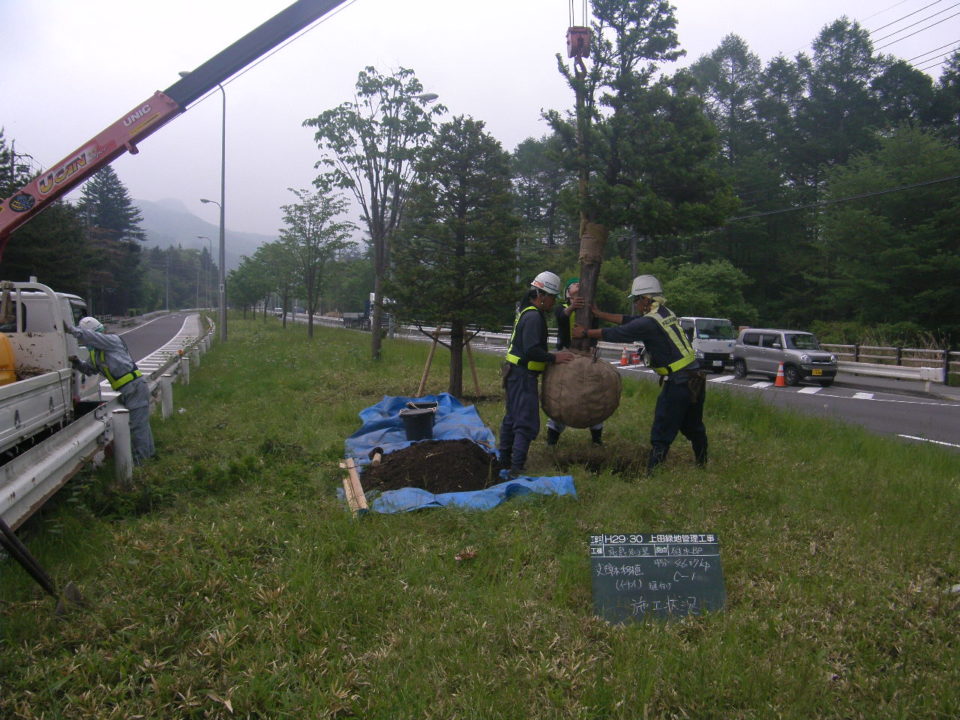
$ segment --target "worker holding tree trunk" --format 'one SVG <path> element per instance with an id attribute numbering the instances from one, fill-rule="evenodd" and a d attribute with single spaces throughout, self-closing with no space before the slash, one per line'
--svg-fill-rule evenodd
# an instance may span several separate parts
<path id="1" fill-rule="evenodd" d="M 503 468 L 508 468 L 511 478 L 524 474 L 529 447 L 538 435 L 540 427 L 539 378 L 549 363 L 565 363 L 573 360 L 574 355 L 566 350 L 555 353 L 549 353 L 546 316 L 553 308 L 560 290 L 560 279 L 556 274 L 547 271 L 539 273 L 532 282 L 516 318 L 512 334 L 507 346 L 506 361 L 503 366 L 506 411 L 500 429 L 499 461 Z"/>
<path id="2" fill-rule="evenodd" d="M 708 440 L 703 418 L 705 395 L 705 374 L 700 368 L 690 341 L 680 326 L 677 318 L 666 306 L 661 285 L 657 278 L 651 275 L 641 275 L 634 279 L 629 297 L 637 315 L 624 315 L 604 312 L 593 307 L 594 315 L 609 322 L 618 323 L 618 327 L 599 329 L 589 329 L 583 326 L 575 326 L 574 337 L 601 339 L 608 342 L 622 343 L 641 341 L 649 354 L 651 367 L 661 378 L 661 391 L 657 401 L 651 433 L 651 447 L 647 468 L 648 473 L 665 460 L 671 444 L 679 431 L 691 441 L 697 465 L 704 466 L 707 461 Z"/>
<path id="3" fill-rule="evenodd" d="M 585 306 L 585 299 L 579 294 L 580 288 L 579 278 L 575 277 L 567 281 L 564 293 L 564 301 L 557 303 L 554 310 L 558 330 L 556 350 L 563 350 L 572 347 L 573 329 L 576 325 L 577 311 Z M 565 424 L 552 418 L 548 418 L 546 444 L 552 446 L 557 444 L 561 434 L 566 428 Z M 602 443 L 603 422 L 590 426 L 592 443 L 600 447 Z M 590 326 L 598 328 L 598 320 L 594 317 Z M 595 340 L 590 346 L 596 345 Z"/>

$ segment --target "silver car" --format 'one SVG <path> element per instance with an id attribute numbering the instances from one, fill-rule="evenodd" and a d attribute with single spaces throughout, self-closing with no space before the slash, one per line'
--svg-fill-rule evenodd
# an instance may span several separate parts
<path id="1" fill-rule="evenodd" d="M 789 330 L 748 328 L 740 332 L 735 345 L 733 355 L 734 372 L 738 378 L 745 378 L 749 373 L 762 374 L 775 378 L 782 362 L 785 382 L 794 387 L 805 379 L 816 381 L 823 387 L 828 387 L 833 383 L 838 368 L 836 355 L 821 349 L 816 337 L 808 332 Z"/>

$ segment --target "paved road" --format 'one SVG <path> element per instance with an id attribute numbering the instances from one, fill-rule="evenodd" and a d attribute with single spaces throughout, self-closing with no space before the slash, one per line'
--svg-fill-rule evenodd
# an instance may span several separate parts
<path id="1" fill-rule="evenodd" d="M 771 381 L 755 377 L 739 379 L 730 374 L 708 376 L 709 388 L 724 387 L 736 392 L 759 393 L 763 400 L 777 406 L 861 425 L 874 432 L 897 437 L 907 442 L 922 442 L 960 451 L 960 389 L 931 384 L 927 390 L 926 383 L 888 380 L 840 373 L 834 384 L 828 388 L 812 385 L 779 388 Z M 655 373 L 642 366 L 617 367 L 622 375 L 655 381 Z"/>
<path id="2" fill-rule="evenodd" d="M 960 452 L 960 388 L 951 388 L 941 384 L 899 380 L 839 373 L 833 386 L 826 388 L 814 385 L 780 388 L 774 386 L 774 382 L 757 375 L 738 380 L 733 374 L 708 375 L 709 389 L 725 387 L 735 392 L 758 393 L 763 400 L 777 406 L 860 425 L 873 432 L 896 437 L 905 442 L 928 443 Z M 642 365 L 619 366 L 618 362 L 612 362 L 625 377 L 655 382 L 658 376 Z M 502 344 L 485 346 L 478 343 L 474 349 L 496 353 L 503 353 Z"/>
<path id="3" fill-rule="evenodd" d="M 135 327 L 129 329 L 119 328 L 108 328 L 109 331 L 119 333 L 126 343 L 134 360 L 139 361 L 167 343 L 175 336 L 182 326 L 189 313 L 185 312 L 174 312 L 143 321 Z"/>

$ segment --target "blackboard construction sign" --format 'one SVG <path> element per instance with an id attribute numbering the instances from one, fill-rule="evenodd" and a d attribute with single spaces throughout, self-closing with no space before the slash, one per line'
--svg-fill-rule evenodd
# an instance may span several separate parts
<path id="1" fill-rule="evenodd" d="M 613 623 L 622 623 L 639 620 L 649 616 L 663 618 L 697 615 L 722 609 L 725 602 L 725 591 L 720 558 L 719 538 L 713 533 L 637 533 L 590 535 L 590 556 L 595 614 Z"/>

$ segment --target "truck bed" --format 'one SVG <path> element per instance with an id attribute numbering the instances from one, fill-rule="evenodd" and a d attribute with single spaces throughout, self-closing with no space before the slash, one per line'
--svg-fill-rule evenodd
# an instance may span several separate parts
<path id="1" fill-rule="evenodd" d="M 71 379 L 72 370 L 67 368 L 41 374 L 0 387 L 0 453 L 4 453 L 29 438 L 49 427 L 58 426 L 70 419 L 72 412 Z"/>

